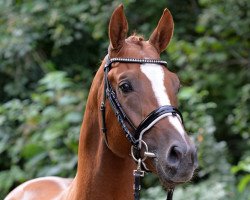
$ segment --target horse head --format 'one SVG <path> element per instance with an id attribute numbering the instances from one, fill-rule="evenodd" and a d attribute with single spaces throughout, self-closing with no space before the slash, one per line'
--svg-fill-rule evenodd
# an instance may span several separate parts
<path id="1" fill-rule="evenodd" d="M 109 32 L 110 44 L 108 52 L 108 56 L 104 59 L 104 63 L 111 62 L 107 75 L 108 83 L 102 83 L 110 86 L 115 94 L 115 97 L 125 115 L 124 123 L 133 137 L 135 131 L 145 119 L 159 111 L 159 108 L 168 106 L 172 109 L 178 108 L 177 94 L 180 86 L 180 82 L 177 75 L 159 62 L 161 53 L 165 50 L 170 41 L 173 34 L 174 26 L 173 19 L 168 9 L 165 9 L 157 26 L 148 40 L 135 34 L 127 38 L 128 28 L 128 24 L 121 4 L 113 13 L 109 25 Z M 153 153 L 154 156 L 145 160 L 145 166 L 151 171 L 157 174 L 163 185 L 167 188 L 173 187 L 177 184 L 189 181 L 192 178 L 194 171 L 197 167 L 197 155 L 195 146 L 188 136 L 185 130 L 180 112 L 169 112 L 155 117 L 145 125 L 140 131 L 145 131 L 139 136 L 140 143 L 140 154 L 145 151 L 146 146 L 149 152 Z M 117 117 L 111 105 L 107 103 L 105 116 L 107 132 L 106 138 L 109 148 L 113 153 L 122 158 L 126 157 L 130 155 L 130 144 L 122 132 L 124 131 L 118 122 Z M 103 96 L 106 91 L 100 87 L 98 94 Z M 112 59 L 120 58 L 113 63 Z M 148 62 L 150 59 L 155 62 Z M 99 117 L 101 121 L 101 114 Z"/>

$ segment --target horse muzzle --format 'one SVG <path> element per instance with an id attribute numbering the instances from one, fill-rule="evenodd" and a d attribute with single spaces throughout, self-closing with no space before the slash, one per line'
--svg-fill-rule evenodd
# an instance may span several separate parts
<path id="1" fill-rule="evenodd" d="M 193 176 L 195 170 L 198 166 L 197 157 L 197 151 L 193 144 L 189 145 L 185 144 L 178 142 L 180 143 L 175 143 L 170 146 L 167 150 L 163 151 L 156 151 L 156 156 L 153 160 L 154 165 L 158 176 L 161 181 L 166 188 L 173 187 L 178 184 L 183 183 L 189 181 Z"/>

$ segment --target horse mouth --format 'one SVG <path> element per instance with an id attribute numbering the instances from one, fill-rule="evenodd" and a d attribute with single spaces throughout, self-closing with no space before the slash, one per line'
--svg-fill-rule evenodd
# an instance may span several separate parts
<path id="1" fill-rule="evenodd" d="M 166 166 L 164 166 L 163 162 L 162 162 L 157 158 L 155 158 L 153 162 L 153 163 L 155 170 L 156 173 L 162 185 L 165 189 L 171 189 L 178 185 L 188 182 L 192 179 L 194 170 L 190 170 L 189 168 L 190 173 L 186 173 L 186 175 L 185 176 L 181 176 L 182 174 L 181 172 L 185 170 L 181 169 L 181 167 L 180 167 L 176 169 Z"/>

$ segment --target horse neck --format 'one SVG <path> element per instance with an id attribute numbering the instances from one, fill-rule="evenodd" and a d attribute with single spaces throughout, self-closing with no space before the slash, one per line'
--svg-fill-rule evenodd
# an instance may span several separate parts
<path id="1" fill-rule="evenodd" d="M 133 178 L 132 173 L 134 168 L 134 164 L 129 157 L 125 158 L 121 158 L 115 155 L 106 145 L 103 140 L 98 117 L 99 113 L 99 103 L 97 99 L 100 99 L 99 91 L 102 84 L 102 67 L 97 73 L 92 85 L 87 102 L 82 126 L 80 135 L 78 153 L 78 164 L 77 173 L 69 192 L 68 199 L 86 200 L 87 199 L 95 200 L 100 199 L 109 199 L 107 200 L 116 199 L 132 199 L 133 183 Z"/>

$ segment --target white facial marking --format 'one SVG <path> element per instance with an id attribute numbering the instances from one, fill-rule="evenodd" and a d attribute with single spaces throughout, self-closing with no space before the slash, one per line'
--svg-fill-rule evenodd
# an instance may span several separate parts
<path id="1" fill-rule="evenodd" d="M 148 64 L 141 64 L 140 68 L 141 70 L 146 76 L 150 81 L 152 86 L 152 89 L 158 102 L 159 106 L 167 105 L 171 105 L 169 97 L 167 93 L 167 91 L 164 84 L 164 71 L 162 66 L 157 64 L 152 64 L 146 63 Z M 185 131 L 181 123 L 181 122 L 177 116 L 169 115 L 168 118 L 170 122 L 181 136 L 186 143 L 185 135 Z"/>
<path id="2" fill-rule="evenodd" d="M 154 93 L 156 98 L 159 105 L 160 106 L 167 105 L 171 105 L 167 94 L 166 89 L 164 85 L 164 72 L 162 66 L 161 66 L 157 64 L 152 64 L 146 63 L 148 64 L 142 64 L 140 68 L 141 68 L 141 70 L 147 77 L 150 80 L 152 87 Z"/>
<path id="3" fill-rule="evenodd" d="M 177 116 L 169 116 L 169 120 L 172 125 L 174 126 L 178 133 L 180 133 L 180 134 L 185 142 L 186 142 L 185 135 L 185 131 L 182 124 L 181 123 Z"/>

